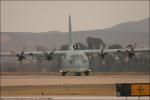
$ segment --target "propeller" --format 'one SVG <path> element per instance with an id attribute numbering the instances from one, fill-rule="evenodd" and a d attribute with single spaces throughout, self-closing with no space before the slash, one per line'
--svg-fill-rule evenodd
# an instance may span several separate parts
<path id="1" fill-rule="evenodd" d="M 21 62 L 26 59 L 25 54 L 24 56 L 25 46 L 22 51 L 19 53 L 17 53 L 13 51 L 10 52 L 13 54 L 15 54 L 18 59 L 16 59 L 20 62 Z"/>
<path id="2" fill-rule="evenodd" d="M 104 60 L 105 58 L 106 52 L 105 54 L 103 49 L 101 49 L 101 51 L 99 55 L 101 58 L 102 59 Z"/>
<path id="3" fill-rule="evenodd" d="M 53 60 L 53 55 L 56 50 L 56 48 L 55 48 L 49 53 L 45 51 L 43 51 L 45 55 L 46 59 L 45 57 L 45 60 L 49 61 Z"/>
<path id="4" fill-rule="evenodd" d="M 126 55 L 125 62 L 126 62 L 134 56 L 135 56 L 135 51 L 134 50 L 136 46 L 136 43 L 132 44 L 134 45 L 130 44 L 126 46 L 127 50 L 126 51 Z"/>
<path id="5" fill-rule="evenodd" d="M 102 47 L 101 50 L 101 52 L 97 55 L 101 57 L 103 65 L 104 63 L 105 65 L 105 57 L 107 54 L 108 53 L 104 53 L 104 47 Z"/>

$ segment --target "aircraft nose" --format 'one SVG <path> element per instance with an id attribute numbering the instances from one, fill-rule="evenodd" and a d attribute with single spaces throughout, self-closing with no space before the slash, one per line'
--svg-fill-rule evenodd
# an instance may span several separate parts
<path id="1" fill-rule="evenodd" d="M 77 60 L 75 63 L 78 65 L 81 65 L 82 63 L 82 61 L 81 60 Z"/>

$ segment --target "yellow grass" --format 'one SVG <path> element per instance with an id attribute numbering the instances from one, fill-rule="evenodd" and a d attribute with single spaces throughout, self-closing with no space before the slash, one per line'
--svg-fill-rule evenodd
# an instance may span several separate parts
<path id="1" fill-rule="evenodd" d="M 22 95 L 20 96 L 29 95 L 106 95 L 111 96 L 116 95 L 115 89 L 115 85 L 110 85 L 112 84 L 106 85 L 100 84 L 102 85 L 58 85 L 42 86 L 5 86 L 1 87 L 1 96 L 18 96 Z"/>

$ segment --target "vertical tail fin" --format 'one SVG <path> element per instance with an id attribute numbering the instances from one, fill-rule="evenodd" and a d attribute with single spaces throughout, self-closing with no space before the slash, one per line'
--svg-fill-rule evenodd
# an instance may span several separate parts
<path id="1" fill-rule="evenodd" d="M 72 43 L 72 28 L 71 21 L 71 17 L 69 13 L 69 50 L 73 50 Z"/>

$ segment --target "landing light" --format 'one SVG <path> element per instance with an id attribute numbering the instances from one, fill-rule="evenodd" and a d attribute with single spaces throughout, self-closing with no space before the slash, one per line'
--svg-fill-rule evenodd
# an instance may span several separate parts
<path id="1" fill-rule="evenodd" d="M 64 71 L 60 70 L 61 73 Z"/>

